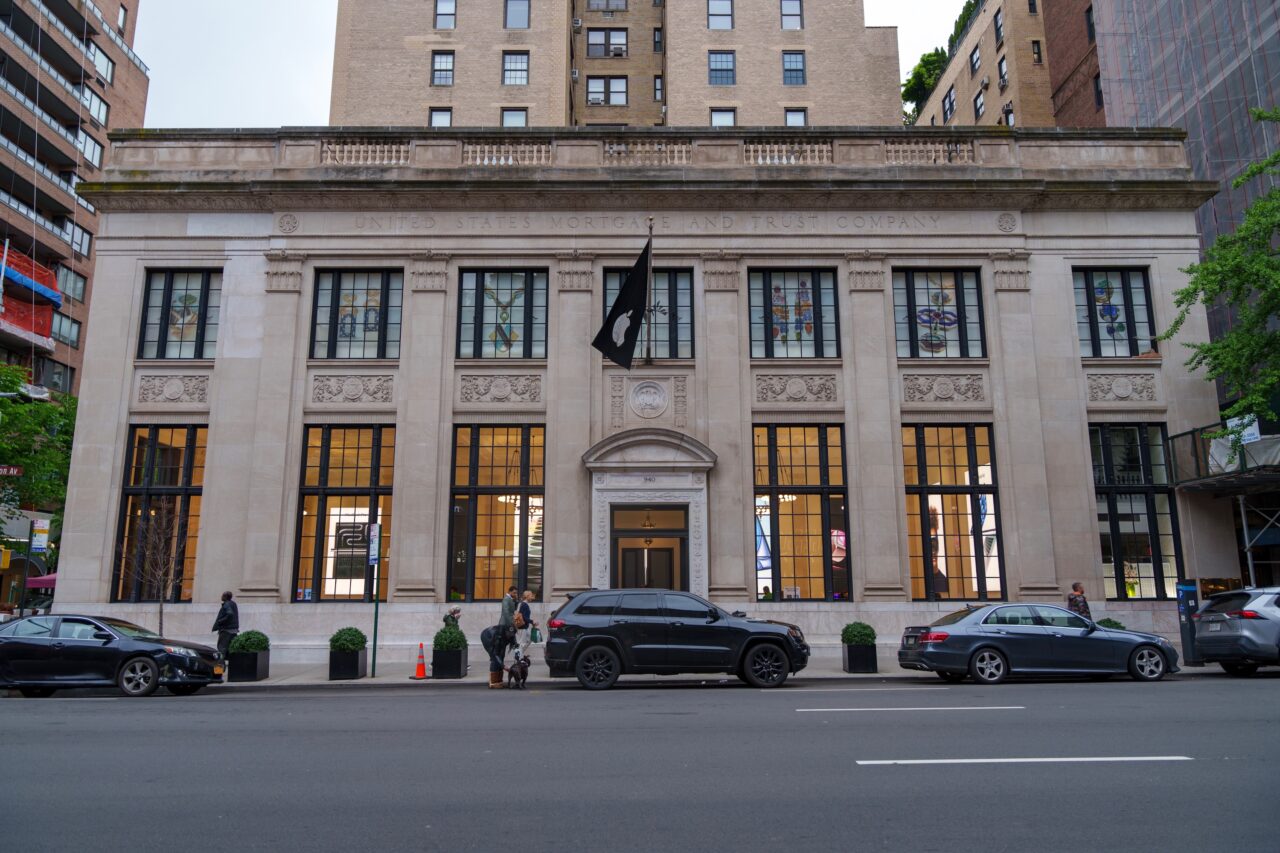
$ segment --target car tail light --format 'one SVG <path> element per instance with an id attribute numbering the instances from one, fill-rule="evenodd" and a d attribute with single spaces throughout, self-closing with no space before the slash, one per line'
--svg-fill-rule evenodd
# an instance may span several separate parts
<path id="1" fill-rule="evenodd" d="M 1265 620 L 1265 617 L 1256 611 L 1252 610 L 1239 610 L 1237 611 L 1231 611 L 1226 614 L 1229 618 L 1248 619 Z"/>
<path id="2" fill-rule="evenodd" d="M 550 629 L 557 629 L 566 627 L 567 623 L 561 619 L 553 619 L 548 621 L 547 626 Z"/>
<path id="3" fill-rule="evenodd" d="M 1198 612 L 1192 614 L 1191 617 L 1192 620 L 1200 620 L 1202 616 L 1202 614 Z"/>
<path id="4" fill-rule="evenodd" d="M 945 632 L 930 631 L 923 634 L 918 641 L 922 644 L 927 643 L 939 643 L 943 642 L 949 638 L 949 634 Z"/>

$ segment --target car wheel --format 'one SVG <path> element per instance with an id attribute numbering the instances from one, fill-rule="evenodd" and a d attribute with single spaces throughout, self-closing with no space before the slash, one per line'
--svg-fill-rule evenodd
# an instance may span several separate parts
<path id="1" fill-rule="evenodd" d="M 204 685 L 200 684 L 175 684 L 168 685 L 166 689 L 172 694 L 176 696 L 191 696 L 201 690 Z"/>
<path id="2" fill-rule="evenodd" d="M 964 681 L 967 676 L 967 673 L 961 673 L 945 671 L 936 671 L 936 674 L 944 681 L 948 683 L 960 683 Z"/>
<path id="3" fill-rule="evenodd" d="M 997 684 L 1005 680 L 1008 674 L 1008 662 L 1004 655 L 994 648 L 985 648 L 978 651 L 970 661 L 970 675 L 977 682 L 981 684 Z"/>
<path id="4" fill-rule="evenodd" d="M 154 693 L 159 685 L 159 670 L 155 661 L 147 657 L 137 657 L 127 661 L 121 669 L 117 679 L 117 685 L 128 697 L 146 697 Z"/>
<path id="5" fill-rule="evenodd" d="M 1139 681 L 1157 681 L 1163 678 L 1167 668 L 1165 658 L 1159 650 L 1152 646 L 1145 645 L 1137 648 L 1131 655 L 1128 668 L 1132 679 Z"/>
<path id="6" fill-rule="evenodd" d="M 790 666 L 784 651 L 772 643 L 760 643 L 748 651 L 743 662 L 743 676 L 750 685 L 759 688 L 777 687 L 785 682 L 789 674 Z"/>
<path id="7" fill-rule="evenodd" d="M 592 646 L 580 654 L 575 665 L 575 674 L 580 685 L 586 689 L 597 690 L 607 689 L 613 686 L 620 674 L 621 664 L 619 657 L 613 650 L 605 646 Z"/>
<path id="8" fill-rule="evenodd" d="M 24 698 L 46 698 L 54 694 L 56 688 L 42 687 L 20 687 L 19 691 Z"/>
<path id="9" fill-rule="evenodd" d="M 1255 664 L 1243 663 L 1224 663 L 1220 664 L 1223 670 L 1229 675 L 1236 677 L 1249 677 L 1255 675 L 1259 667 Z"/>

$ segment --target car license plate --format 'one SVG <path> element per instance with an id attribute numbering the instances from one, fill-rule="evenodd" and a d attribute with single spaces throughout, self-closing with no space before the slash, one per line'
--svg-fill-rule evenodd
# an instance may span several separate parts
<path id="1" fill-rule="evenodd" d="M 905 645 L 909 647 L 914 647 L 917 643 L 917 638 L 914 636 L 910 636 L 905 639 Z"/>
<path id="2" fill-rule="evenodd" d="M 215 665 L 213 669 L 214 675 L 219 676 L 223 674 L 224 670 L 223 666 L 219 665 Z"/>
<path id="3" fill-rule="evenodd" d="M 1209 630 L 1212 632 L 1217 631 L 1221 631 L 1222 627 L 1222 623 L 1209 623 Z"/>

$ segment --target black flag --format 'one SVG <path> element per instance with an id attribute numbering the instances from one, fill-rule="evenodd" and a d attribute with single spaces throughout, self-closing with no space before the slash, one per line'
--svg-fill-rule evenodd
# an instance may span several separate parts
<path id="1" fill-rule="evenodd" d="M 651 244 L 650 240 L 627 275 L 602 327 L 591 344 L 607 358 L 625 369 L 630 369 L 647 307 Z"/>

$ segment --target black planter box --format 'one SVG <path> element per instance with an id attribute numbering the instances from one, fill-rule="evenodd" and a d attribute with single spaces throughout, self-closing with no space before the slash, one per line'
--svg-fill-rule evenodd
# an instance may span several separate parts
<path id="1" fill-rule="evenodd" d="M 457 650 L 444 650 L 432 649 L 431 677 L 441 679 L 460 679 L 465 676 L 467 669 L 467 648 Z"/>
<path id="2" fill-rule="evenodd" d="M 859 645 L 843 645 L 843 668 L 846 673 L 877 673 L 876 646 Z"/>
<path id="3" fill-rule="evenodd" d="M 228 670 L 227 681 L 232 682 L 251 682 L 263 680 L 269 677 L 269 669 L 270 651 L 266 650 L 261 652 L 230 652 L 228 658 Z"/>
<path id="4" fill-rule="evenodd" d="M 331 650 L 329 660 L 329 680 L 349 680 L 367 677 L 367 648 L 356 652 L 340 652 Z"/>

